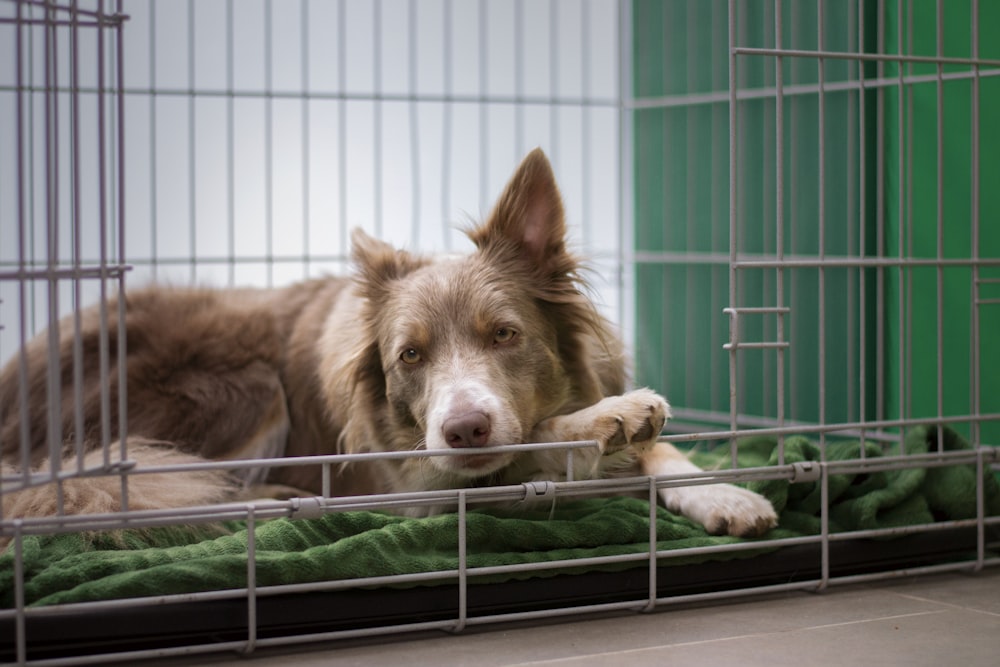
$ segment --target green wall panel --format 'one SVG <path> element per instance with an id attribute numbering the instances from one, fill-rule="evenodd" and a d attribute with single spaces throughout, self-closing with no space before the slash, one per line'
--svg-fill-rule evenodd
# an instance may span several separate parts
<path id="1" fill-rule="evenodd" d="M 661 389 L 689 421 L 727 422 L 730 408 L 728 334 L 730 225 L 729 210 L 728 2 L 633 2 L 635 133 L 636 331 L 637 381 Z M 780 142 L 776 134 L 775 58 L 755 54 L 738 58 L 737 194 L 737 247 L 741 257 L 777 255 L 777 150 L 782 156 L 782 251 L 786 257 L 937 257 L 937 95 L 935 82 L 906 86 L 901 124 L 896 86 L 858 88 L 859 66 L 855 60 L 824 60 L 822 104 L 814 85 L 821 79 L 816 58 L 782 58 L 783 124 Z M 941 270 L 942 300 L 937 297 L 938 268 L 743 268 L 736 273 L 738 307 L 787 306 L 783 379 L 777 378 L 778 351 L 742 349 L 737 356 L 737 410 L 741 415 L 775 418 L 779 383 L 785 387 L 785 419 L 828 423 L 938 415 L 938 348 L 941 352 L 943 411 L 946 416 L 971 413 L 972 270 L 968 266 Z M 944 257 L 971 257 L 971 82 L 945 83 Z M 999 77 L 981 79 L 979 256 L 998 257 L 1000 140 L 994 118 L 1000 114 Z M 878 17 L 876 3 L 867 3 L 859 18 L 856 3 L 824 3 L 822 49 L 856 52 L 863 23 L 866 52 L 878 51 L 877 26 L 882 25 L 885 53 L 897 52 L 895 8 Z M 996 373 L 1000 331 L 1000 306 L 979 307 L 981 412 L 1000 412 Z M 820 45 L 816 2 L 782 2 L 782 46 L 813 50 Z M 738 43 L 755 47 L 774 47 L 774 2 L 736 2 Z M 908 52 L 935 55 L 936 18 L 933 3 L 919 2 L 904 22 Z M 948 3 L 944 24 L 946 56 L 969 56 L 969 2 Z M 776 341 L 777 316 L 748 314 L 741 319 L 741 341 Z M 896 65 L 866 62 L 863 78 L 897 77 Z M 1000 3 L 981 8 L 980 25 L 1000 25 Z M 998 58 L 999 41 L 983 39 L 981 57 Z M 934 64 L 906 67 L 905 74 L 934 73 Z M 994 423 L 984 425 L 983 438 L 1000 439 Z M 996 297 L 1000 287 L 987 284 L 980 297 Z M 981 268 L 980 277 L 996 277 L 995 268 Z M 777 289 L 779 275 L 785 286 L 779 303 Z"/>

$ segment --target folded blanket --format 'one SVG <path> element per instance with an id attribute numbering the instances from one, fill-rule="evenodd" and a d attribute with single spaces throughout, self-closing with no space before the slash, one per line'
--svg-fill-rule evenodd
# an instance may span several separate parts
<path id="1" fill-rule="evenodd" d="M 78 535 L 32 536 L 24 539 L 25 600 L 30 606 L 241 588 L 247 584 L 247 530 L 235 521 L 229 534 L 204 540 L 204 529 L 175 528 L 129 533 L 117 541 Z M 271 520 L 256 528 L 257 586 L 313 582 L 399 574 L 455 570 L 458 566 L 457 515 L 447 514 L 421 519 L 409 519 L 377 512 L 344 512 L 307 520 Z M 620 497 L 559 502 L 553 515 L 547 507 L 469 511 L 467 518 L 468 567 L 551 562 L 586 557 L 648 552 L 649 508 L 644 500 Z M 944 468 L 897 470 L 865 474 L 830 476 L 829 489 L 831 532 L 908 525 L 976 516 L 976 472 L 970 465 Z M 818 482 L 791 484 L 784 480 L 756 482 L 748 486 L 770 498 L 780 514 L 780 525 L 765 537 L 759 550 L 666 559 L 669 565 L 751 556 L 767 549 L 766 539 L 816 534 L 820 528 L 820 488 Z M 707 535 L 701 526 L 659 508 L 657 515 L 657 548 L 662 550 L 736 543 L 742 539 Z M 778 463 L 775 439 L 758 437 L 739 443 L 739 463 L 744 467 Z M 826 443 L 827 460 L 855 459 L 863 445 L 870 459 L 883 455 L 880 446 L 851 441 Z M 820 460 L 819 446 L 803 437 L 785 439 L 784 462 Z M 904 447 L 912 454 L 936 450 L 937 428 L 917 428 L 908 434 Z M 13 607 L 13 554 L 0 555 L 0 607 Z M 728 447 L 716 452 L 694 452 L 693 459 L 704 468 L 728 466 Z M 988 513 L 1000 515 L 1000 489 L 993 474 L 984 479 Z M 565 567 L 500 576 L 474 577 L 473 582 L 545 576 L 577 570 Z M 968 443 L 953 431 L 944 430 L 944 450 L 969 449 Z M 637 567 L 628 561 L 600 569 Z"/>

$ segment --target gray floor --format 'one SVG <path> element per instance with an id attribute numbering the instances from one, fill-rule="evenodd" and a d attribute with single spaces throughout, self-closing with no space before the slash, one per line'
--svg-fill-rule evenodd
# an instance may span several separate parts
<path id="1" fill-rule="evenodd" d="M 527 665 L 642 666 L 672 664 L 771 666 L 812 664 L 993 666 L 1000 664 L 1000 567 L 975 574 L 949 574 L 833 588 L 822 594 L 798 592 L 680 608 L 670 608 L 648 614 L 627 613 L 532 624 L 523 623 L 472 629 L 458 635 L 431 633 L 344 643 L 261 651 L 247 658 L 229 655 L 206 656 L 152 663 L 160 666 L 241 664 L 256 667 L 340 665 L 404 665 L 408 667 L 452 665 L 496 666 Z"/>

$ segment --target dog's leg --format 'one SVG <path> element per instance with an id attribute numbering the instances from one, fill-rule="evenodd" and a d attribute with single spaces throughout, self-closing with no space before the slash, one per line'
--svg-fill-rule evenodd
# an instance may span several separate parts
<path id="1" fill-rule="evenodd" d="M 599 447 L 573 450 L 573 473 L 575 478 L 598 478 L 610 473 L 625 472 L 635 467 L 637 453 L 652 447 L 670 414 L 669 404 L 660 396 L 649 389 L 639 389 L 620 396 L 607 397 L 593 405 L 570 414 L 553 417 L 540 422 L 530 434 L 530 442 L 553 442 L 587 440 L 597 440 Z M 557 474 L 565 471 L 566 455 L 554 450 L 535 453 L 534 459 L 543 472 Z"/>
<path id="2" fill-rule="evenodd" d="M 761 535 L 777 525 L 777 515 L 767 499 L 749 490 L 729 484 L 701 485 L 663 488 L 658 491 L 667 509 L 701 523 L 709 533 L 719 535 L 726 534 L 743 537 L 755 537 Z M 670 443 L 657 442 L 652 448 L 639 454 L 640 468 L 644 474 L 654 476 L 684 474 L 701 471 Z"/>
<path id="3" fill-rule="evenodd" d="M 648 389 L 639 389 L 620 396 L 608 397 L 593 405 L 573 413 L 544 420 L 532 432 L 531 441 L 548 442 L 583 440 L 598 440 L 599 448 L 576 450 L 574 454 L 574 477 L 600 477 L 636 469 L 646 475 L 684 474 L 701 470 L 671 444 L 656 441 L 666 420 L 670 416 L 669 405 L 662 397 Z M 727 534 L 746 537 L 760 535 L 776 525 L 777 517 L 770 503 L 762 496 L 731 484 L 714 484 L 660 489 L 659 494 L 667 509 L 701 523 L 711 534 Z M 559 472 L 565 468 L 565 455 L 556 451 L 538 453 L 534 458 L 543 472 Z"/>

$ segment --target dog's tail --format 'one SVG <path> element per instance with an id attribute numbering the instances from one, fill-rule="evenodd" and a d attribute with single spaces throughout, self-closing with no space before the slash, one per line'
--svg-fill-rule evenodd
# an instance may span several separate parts
<path id="1" fill-rule="evenodd" d="M 115 513 L 122 510 L 122 480 L 118 474 L 71 476 L 58 483 L 62 490 L 57 492 L 55 481 L 2 494 L 3 520 L 52 516 L 59 513 L 61 496 L 61 511 L 66 515 Z M 188 506 L 208 505 L 230 500 L 240 493 L 241 485 L 223 470 L 183 470 L 176 472 L 165 472 L 129 475 L 127 482 L 127 507 L 131 510 L 165 509 Z M 170 465 L 186 465 L 205 461 L 197 456 L 183 453 L 166 443 L 130 437 L 128 444 L 128 456 L 140 469 Z M 84 457 L 83 470 L 101 469 L 105 456 L 101 450 L 93 450 Z M 10 479 L 20 474 L 16 467 L 3 463 L 2 468 L 3 477 Z M 68 458 L 62 462 L 62 471 L 77 468 L 76 458 Z M 0 551 L 4 550 L 10 536 L 0 536 Z M 46 472 L 51 469 L 46 460 L 37 470 Z"/>

